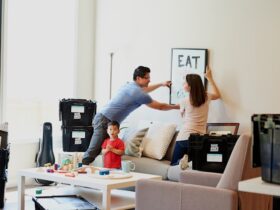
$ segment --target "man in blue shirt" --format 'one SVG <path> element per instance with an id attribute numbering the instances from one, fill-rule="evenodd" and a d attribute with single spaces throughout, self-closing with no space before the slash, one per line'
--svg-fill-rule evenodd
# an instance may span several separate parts
<path id="1" fill-rule="evenodd" d="M 128 83 L 121 87 L 115 96 L 111 99 L 107 105 L 101 109 L 101 111 L 96 114 L 93 120 L 94 133 L 93 133 L 89 147 L 85 153 L 82 162 L 84 165 L 88 165 L 95 160 L 96 157 L 100 154 L 101 150 L 101 146 L 104 140 L 108 138 L 107 129 L 106 131 L 108 122 L 112 121 L 116 121 L 120 123 L 133 111 L 139 107 L 144 104 L 151 108 L 159 110 L 166 110 L 179 109 L 179 105 L 171 105 L 166 103 L 162 103 L 154 100 L 151 97 L 148 93 L 158 88 L 163 86 L 170 87 L 171 83 L 170 81 L 152 85 L 149 86 L 150 80 L 150 69 L 146 67 L 140 66 L 135 69 L 133 76 L 133 82 Z"/>

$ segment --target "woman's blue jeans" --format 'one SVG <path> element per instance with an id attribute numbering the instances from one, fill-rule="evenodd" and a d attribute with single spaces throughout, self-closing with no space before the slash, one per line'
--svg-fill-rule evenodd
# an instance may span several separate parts
<path id="1" fill-rule="evenodd" d="M 180 141 L 176 141 L 175 147 L 173 153 L 172 162 L 171 160 L 171 165 L 178 165 L 181 158 L 186 154 L 188 154 L 189 140 L 184 140 Z"/>

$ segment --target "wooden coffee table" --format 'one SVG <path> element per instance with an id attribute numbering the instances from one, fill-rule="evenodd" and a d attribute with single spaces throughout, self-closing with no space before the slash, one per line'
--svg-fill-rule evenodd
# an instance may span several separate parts
<path id="1" fill-rule="evenodd" d="M 71 194 L 75 193 L 80 195 L 86 199 L 90 202 L 92 202 L 96 205 L 101 209 L 107 210 L 112 209 L 120 209 L 135 208 L 135 192 L 128 191 L 122 190 L 117 190 L 117 189 L 135 186 L 136 182 L 141 179 L 154 179 L 161 180 L 162 178 L 161 176 L 148 174 L 131 172 L 132 177 L 126 178 L 103 178 L 105 179 L 98 178 L 89 174 L 79 174 L 75 177 L 67 177 L 62 173 L 47 173 L 45 169 L 32 168 L 30 169 L 24 169 L 19 171 L 18 188 L 18 210 L 24 210 L 25 204 L 24 195 L 25 197 L 25 177 L 47 180 L 70 185 L 73 187 L 67 193 Z"/>

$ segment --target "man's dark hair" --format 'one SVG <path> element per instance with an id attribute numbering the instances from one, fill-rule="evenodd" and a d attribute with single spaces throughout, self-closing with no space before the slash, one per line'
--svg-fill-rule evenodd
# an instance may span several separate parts
<path id="1" fill-rule="evenodd" d="M 108 123 L 107 126 L 107 127 L 111 126 L 115 126 L 119 129 L 120 128 L 120 124 L 116 121 L 112 121 Z"/>
<path id="2" fill-rule="evenodd" d="M 133 78 L 134 81 L 136 81 L 136 78 L 139 77 L 144 78 L 147 73 L 150 73 L 150 69 L 148 67 L 141 66 L 137 67 L 134 71 Z"/>

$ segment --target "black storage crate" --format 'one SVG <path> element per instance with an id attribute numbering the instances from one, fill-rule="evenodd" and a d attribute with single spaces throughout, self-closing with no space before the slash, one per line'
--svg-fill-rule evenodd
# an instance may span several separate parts
<path id="1" fill-rule="evenodd" d="M 59 110 L 59 119 L 62 120 L 62 125 L 65 126 L 91 126 L 92 124 L 92 120 L 96 113 L 96 102 L 91 100 L 81 99 L 62 99 L 61 101 L 60 99 Z"/>
<path id="2" fill-rule="evenodd" d="M 66 152 L 85 152 L 88 148 L 93 132 L 93 127 L 89 126 L 73 126 L 69 127 L 62 127 L 63 139 L 63 151 Z"/>
<path id="3" fill-rule="evenodd" d="M 1 210 L 4 206 L 5 195 L 5 191 L 6 179 L 4 179 L 0 178 L 0 208 Z"/>
<path id="4" fill-rule="evenodd" d="M 2 149 L 1 147 L 0 152 L 0 178 L 5 179 L 7 179 L 7 172 L 9 159 L 9 155 L 10 151 L 9 147 L 6 149 Z"/>
<path id="5" fill-rule="evenodd" d="M 223 173 L 227 163 L 235 144 L 239 137 L 239 135 L 229 135 L 213 136 L 207 135 L 191 134 L 189 140 L 189 156 L 192 161 L 192 168 L 195 170 L 205 171 L 212 172 Z"/>
<path id="6" fill-rule="evenodd" d="M 2 148 L 6 149 L 8 145 L 8 132 L 0 130 L 0 148 Z"/>
<path id="7" fill-rule="evenodd" d="M 9 146 L 5 149 L 1 148 L 0 151 L 0 208 L 2 208 L 4 207 L 5 193 L 5 187 L 7 180 L 7 173 L 9 158 L 10 151 Z"/>
<path id="8" fill-rule="evenodd" d="M 254 152 L 259 153 L 260 161 L 261 168 L 262 180 L 276 184 L 280 184 L 280 129 L 280 114 L 258 114 L 252 116 L 253 128 Z"/>
<path id="9" fill-rule="evenodd" d="M 35 206 L 35 210 L 98 210 L 97 206 L 89 202 L 83 198 L 79 196 L 73 195 L 62 195 L 58 196 L 38 196 L 31 198 L 34 202 Z"/>

